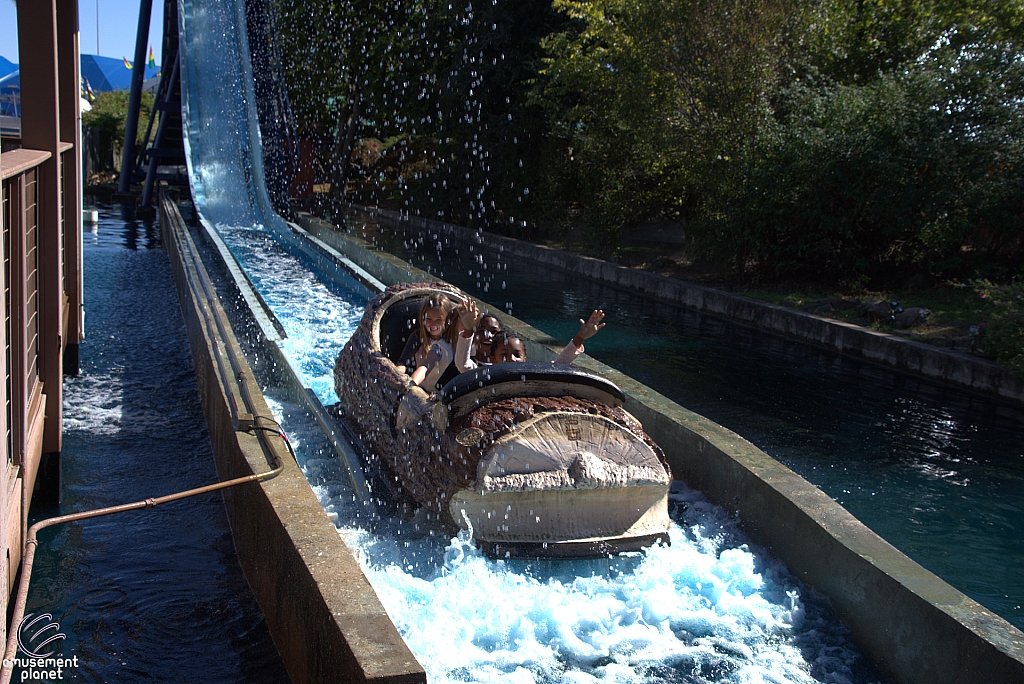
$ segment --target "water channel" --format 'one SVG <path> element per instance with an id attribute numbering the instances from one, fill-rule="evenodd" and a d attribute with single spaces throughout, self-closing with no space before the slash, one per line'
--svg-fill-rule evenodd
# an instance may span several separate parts
<path id="1" fill-rule="evenodd" d="M 734 519 L 679 482 L 672 490 L 673 518 L 672 545 L 616 558 L 593 561 L 515 562 L 488 560 L 464 536 L 457 536 L 421 515 L 392 507 L 387 501 L 356 502 L 340 464 L 305 411 L 290 400 L 251 332 L 243 309 L 231 312 L 269 403 L 294 444 L 303 470 L 341 535 L 353 549 L 392 619 L 434 682 L 594 682 L 709 681 L 868 682 L 883 681 L 824 603 L 767 554 L 747 544 Z M 286 352 L 325 405 L 335 403 L 332 378 L 334 360 L 359 320 L 369 293 L 339 269 L 328 273 L 282 245 L 273 231 L 263 226 L 216 223 L 215 228 L 287 332 Z"/>
<path id="2" fill-rule="evenodd" d="M 48 528 L 41 533 L 26 613 L 50 613 L 65 637 L 59 655 L 78 658 L 78 667 L 63 671 L 63 680 L 86 682 L 202 682 L 268 684 L 290 681 L 237 559 L 220 493 L 211 493 L 157 507 Z M 218 481 L 209 434 L 202 412 L 189 346 L 169 262 L 154 221 L 139 221 L 112 205 L 99 205 L 100 223 L 86 227 L 83 246 L 87 336 L 80 348 L 80 375 L 64 379 L 63 505 L 49 508 L 33 507 L 30 521 L 160 496 Z M 20 668 L 12 681 L 22 681 Z"/>
<path id="3" fill-rule="evenodd" d="M 588 354 L 648 385 L 682 405 L 732 429 L 815 484 L 879 534 L 927 568 L 1020 628 L 1024 627 L 1024 409 L 978 397 L 970 393 L 675 306 L 492 249 L 483 244 L 462 243 L 389 224 L 384 226 L 364 214 L 355 214 L 345 221 L 349 230 L 443 278 L 561 340 L 569 340 L 578 328 L 577 320 L 595 307 L 607 312 L 608 327 L 586 344 Z"/>

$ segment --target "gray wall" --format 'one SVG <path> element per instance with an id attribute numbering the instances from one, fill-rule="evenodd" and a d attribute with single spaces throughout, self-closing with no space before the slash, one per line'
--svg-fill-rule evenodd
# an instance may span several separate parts
<path id="1" fill-rule="evenodd" d="M 961 352 L 955 352 L 886 333 L 782 307 L 656 274 L 501 236 L 472 231 L 462 227 L 418 217 L 405 216 L 393 211 L 366 208 L 366 212 L 391 220 L 452 235 L 461 240 L 481 241 L 487 246 L 591 278 L 640 292 L 699 311 L 716 315 L 869 361 L 965 388 L 986 395 L 1024 404 L 1024 379 L 1015 378 L 1007 369 L 990 361 Z"/>
<path id="2" fill-rule="evenodd" d="M 715 503 L 740 516 L 745 533 L 784 562 L 794 575 L 826 596 L 871 658 L 897 682 L 928 684 L 981 682 L 1024 683 L 1024 633 L 912 561 L 808 482 L 736 434 L 684 408 L 642 384 L 584 355 L 576 364 L 599 373 L 619 385 L 627 395 L 626 407 L 666 452 L 675 476 L 703 493 Z M 376 251 L 360 238 L 346 235 L 312 216 L 302 215 L 301 225 L 383 282 L 435 280 L 391 255 Z M 502 322 L 528 338 L 528 355 L 534 360 L 553 360 L 561 345 L 549 336 L 505 314 Z"/>
<path id="3" fill-rule="evenodd" d="M 239 561 L 293 682 L 378 682 L 390 684 L 413 684 L 426 682 L 425 672 L 399 635 L 353 555 L 341 539 L 294 460 L 281 448 L 276 456 L 285 464 L 282 474 L 263 482 L 244 485 L 225 491 L 224 498 Z M 165 245 L 169 253 L 194 358 L 199 389 L 221 480 L 267 471 L 270 467 L 255 433 L 236 430 L 230 405 L 243 405 L 239 385 L 244 384 L 252 403 L 247 407 L 254 416 L 273 417 L 228 324 L 225 334 L 220 331 L 227 319 L 217 299 L 208 297 L 202 283 L 206 275 L 175 205 L 161 197 L 161 223 Z M 229 356 L 244 369 L 240 378 L 222 365 Z"/>

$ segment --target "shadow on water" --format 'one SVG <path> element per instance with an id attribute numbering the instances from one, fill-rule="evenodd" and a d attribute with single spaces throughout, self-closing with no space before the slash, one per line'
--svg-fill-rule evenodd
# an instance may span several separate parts
<path id="1" fill-rule="evenodd" d="M 79 667 L 64 678 L 90 682 L 182 681 L 271 683 L 290 681 L 238 563 L 220 493 L 211 493 L 153 508 L 54 527 L 42 533 L 27 612 L 49 612 L 67 636 L 62 649 L 64 657 L 77 656 Z M 65 380 L 65 426 L 63 452 L 64 501 L 59 509 L 33 510 L 34 519 L 134 501 L 216 482 L 210 437 L 203 417 L 189 347 L 166 253 L 161 250 L 158 224 L 103 205 L 99 226 L 86 226 L 84 254 L 87 336 L 81 346 L 81 374 Z"/>
<path id="2" fill-rule="evenodd" d="M 659 391 L 672 400 L 740 434 L 826 492 L 866 524 L 918 562 L 1020 628 L 1024 628 L 1024 533 L 1024 410 L 979 396 L 662 302 L 476 244 L 460 242 L 433 233 L 382 225 L 359 214 L 346 221 L 347 228 L 392 252 L 563 341 L 570 339 L 588 310 L 603 307 L 609 327 L 587 342 L 586 353 Z"/>

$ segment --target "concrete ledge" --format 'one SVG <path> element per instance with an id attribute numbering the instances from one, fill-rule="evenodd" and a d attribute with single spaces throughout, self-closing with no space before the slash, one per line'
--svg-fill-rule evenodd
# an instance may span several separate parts
<path id="1" fill-rule="evenodd" d="M 914 562 L 864 525 L 824 493 L 738 435 L 674 403 L 648 387 L 583 354 L 577 363 L 614 381 L 627 395 L 626 407 L 666 452 L 676 476 L 731 512 L 739 514 L 744 529 L 751 539 L 783 561 L 796 576 L 825 595 L 873 661 L 898 683 L 935 684 L 978 682 L 1007 684 L 1024 682 L 1024 633 Z M 366 241 L 343 234 L 324 222 L 304 214 L 299 223 L 386 284 L 406 280 L 437 280 L 389 254 L 375 251 Z M 562 345 L 525 323 L 503 314 L 502 321 L 526 338 L 530 360 L 553 360 Z"/>
<path id="2" fill-rule="evenodd" d="M 836 611 L 879 667 L 896 681 L 928 683 L 985 681 L 1024 682 L 1024 633 L 928 571 L 870 530 L 824 493 L 738 435 L 684 408 L 618 372 L 587 358 L 585 364 L 617 383 L 627 395 L 626 407 L 667 452 L 676 476 L 741 518 L 743 528 L 755 542 L 766 547 L 798 577 L 828 597 Z"/>
<path id="3" fill-rule="evenodd" d="M 226 490 L 224 498 L 240 562 L 293 682 L 376 682 L 400 684 L 426 682 L 425 673 L 392 624 L 355 558 L 339 536 L 301 472 L 281 443 L 278 454 L 286 468 L 274 479 Z M 175 205 L 162 197 L 160 216 L 165 245 L 169 253 L 193 354 L 200 393 L 215 452 L 219 477 L 226 479 L 268 470 L 267 459 L 256 435 L 235 430 L 231 407 L 239 402 L 236 383 L 248 383 L 253 415 L 273 417 L 247 366 L 239 379 L 226 375 L 219 360 L 233 354 L 245 365 L 245 359 L 229 326 L 225 335 L 209 325 L 211 315 L 225 317 L 218 300 L 208 298 L 196 284 L 206 275 Z"/>
<path id="4" fill-rule="evenodd" d="M 358 207 L 361 211 L 418 228 L 438 231 L 461 240 L 478 242 L 486 246 L 639 292 L 699 311 L 726 318 L 859 358 L 962 387 L 984 394 L 1024 404 L 1024 380 L 1016 378 L 1007 369 L 992 362 L 968 354 L 946 350 L 886 333 L 785 308 L 660 275 L 493 234 L 473 231 L 463 227 L 383 209 Z"/>

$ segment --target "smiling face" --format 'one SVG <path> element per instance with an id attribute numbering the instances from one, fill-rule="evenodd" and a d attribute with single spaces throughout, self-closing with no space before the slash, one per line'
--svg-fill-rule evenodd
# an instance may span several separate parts
<path id="1" fill-rule="evenodd" d="M 430 340 L 435 341 L 440 339 L 444 329 L 446 317 L 445 312 L 439 308 L 433 308 L 427 310 L 423 315 L 423 322 L 422 320 L 423 329 Z"/>
<path id="2" fill-rule="evenodd" d="M 501 329 L 500 323 L 497 318 L 489 315 L 485 315 L 480 319 L 474 341 L 477 347 L 477 357 L 485 359 L 492 355 L 494 339 Z"/>
<path id="3" fill-rule="evenodd" d="M 494 357 L 494 363 L 502 363 L 525 362 L 526 358 L 525 348 L 521 339 L 514 337 L 504 339 L 495 346 L 493 357 Z"/>

